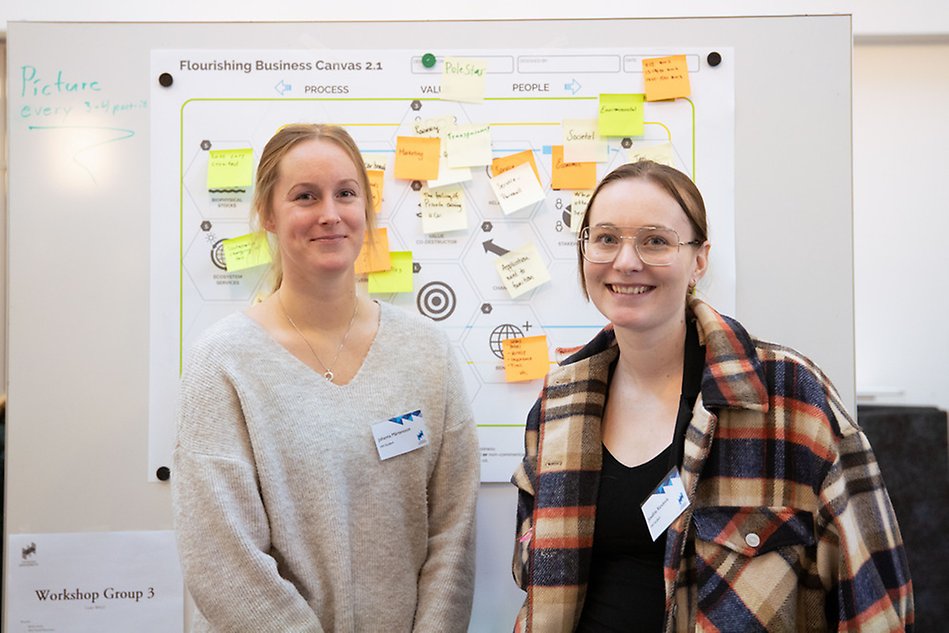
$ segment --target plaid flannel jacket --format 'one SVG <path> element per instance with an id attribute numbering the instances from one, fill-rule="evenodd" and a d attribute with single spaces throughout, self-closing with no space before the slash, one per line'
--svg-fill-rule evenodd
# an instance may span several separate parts
<path id="1" fill-rule="evenodd" d="M 681 475 L 692 504 L 668 529 L 664 568 L 666 592 L 666 631 L 911 631 L 913 622 L 912 588 L 899 529 L 874 456 L 865 436 L 846 412 L 832 384 L 812 362 L 788 348 L 752 339 L 741 325 L 694 298 L 688 304 L 707 354 L 701 389 L 686 435 Z M 514 578 L 527 595 L 514 627 L 518 633 L 572 632 L 579 618 L 589 577 L 601 459 L 600 422 L 608 386 L 609 366 L 619 353 L 610 327 L 548 376 L 540 397 L 529 415 L 525 432 L 526 455 L 511 481 L 519 488 Z"/>

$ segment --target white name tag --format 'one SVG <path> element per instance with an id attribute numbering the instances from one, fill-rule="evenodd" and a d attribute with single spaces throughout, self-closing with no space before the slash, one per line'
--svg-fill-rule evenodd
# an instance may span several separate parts
<path id="1" fill-rule="evenodd" d="M 641 507 L 651 536 L 654 542 L 690 504 L 688 496 L 677 468 L 673 467 L 664 479 L 648 498 Z"/>
<path id="2" fill-rule="evenodd" d="M 371 427 L 377 450 L 382 461 L 420 448 L 428 444 L 428 437 L 421 411 L 418 410 L 375 423 Z"/>

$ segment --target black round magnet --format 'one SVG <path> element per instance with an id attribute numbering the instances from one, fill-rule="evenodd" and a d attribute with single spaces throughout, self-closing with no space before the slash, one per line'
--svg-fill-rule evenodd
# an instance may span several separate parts
<path id="1" fill-rule="evenodd" d="M 160 85 L 164 87 L 168 87 L 172 85 L 173 81 L 173 76 L 169 73 L 163 73 L 159 75 L 158 81 Z"/>
<path id="2" fill-rule="evenodd" d="M 707 62 L 710 66 L 714 67 L 719 65 L 722 61 L 722 57 L 720 53 L 716 52 L 710 52 L 707 57 Z"/>
<path id="3" fill-rule="evenodd" d="M 171 472 L 168 467 L 163 466 L 156 469 L 156 477 L 161 481 L 166 481 L 170 479 Z"/>

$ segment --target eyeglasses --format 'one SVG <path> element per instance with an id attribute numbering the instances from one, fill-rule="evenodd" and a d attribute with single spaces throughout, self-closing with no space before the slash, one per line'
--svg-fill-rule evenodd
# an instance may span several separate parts
<path id="1" fill-rule="evenodd" d="M 649 226 L 635 228 L 607 226 L 584 227 L 579 238 L 580 249 L 584 258 L 591 263 L 612 263 L 620 251 L 624 240 L 631 240 L 639 257 L 643 263 L 652 266 L 666 266 L 671 265 L 681 245 L 696 246 L 703 244 L 702 240 L 680 242 L 678 232 L 670 228 Z"/>

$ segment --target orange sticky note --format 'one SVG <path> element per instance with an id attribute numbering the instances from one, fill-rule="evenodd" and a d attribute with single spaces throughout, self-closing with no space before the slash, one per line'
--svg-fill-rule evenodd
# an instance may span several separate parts
<path id="1" fill-rule="evenodd" d="M 426 180 L 437 179 L 439 172 L 439 163 L 441 151 L 441 140 L 436 137 L 422 137 L 398 136 L 397 139 L 394 176 L 398 179 L 417 180 Z"/>
<path id="2" fill-rule="evenodd" d="M 642 64 L 646 101 L 654 101 L 671 99 L 690 96 L 690 82 L 685 54 L 666 57 L 643 59 Z"/>
<path id="3" fill-rule="evenodd" d="M 526 163 L 530 164 L 537 178 L 538 182 L 541 182 L 539 173 L 534 159 L 533 150 L 526 150 L 510 155 L 494 159 L 491 164 L 492 177 L 495 177 L 521 164 Z"/>
<path id="4" fill-rule="evenodd" d="M 372 200 L 373 210 L 377 213 L 381 210 L 383 198 L 384 171 L 369 169 L 367 172 Z"/>
<path id="5" fill-rule="evenodd" d="M 553 190 L 568 189 L 580 190 L 593 189 L 596 185 L 596 163 L 588 162 L 568 163 L 563 160 L 563 145 L 554 145 L 552 149 L 552 175 L 551 186 Z"/>
<path id="6" fill-rule="evenodd" d="M 362 248 L 355 262 L 355 273 L 360 274 L 371 272 L 386 271 L 391 269 L 391 262 L 387 232 L 387 228 L 376 228 L 374 231 L 374 240 L 370 244 L 368 232 L 365 235 Z"/>
<path id="7" fill-rule="evenodd" d="M 501 343 L 505 370 L 505 378 L 507 382 L 515 382 L 543 378 L 548 372 L 550 364 L 546 335 L 503 339 Z"/>

